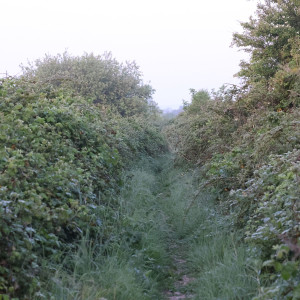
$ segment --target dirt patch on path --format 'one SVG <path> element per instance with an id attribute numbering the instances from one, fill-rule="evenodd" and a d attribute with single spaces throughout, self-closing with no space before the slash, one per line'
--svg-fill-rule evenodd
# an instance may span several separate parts
<path id="1" fill-rule="evenodd" d="M 174 289 L 165 292 L 165 295 L 167 299 L 171 300 L 190 299 L 194 299 L 195 296 L 188 290 L 188 285 L 194 281 L 195 279 L 188 274 L 187 264 L 186 260 L 182 258 L 181 252 L 178 246 L 173 246 L 171 251 L 177 253 L 172 256 L 173 260 L 174 272 L 179 279 L 177 279 L 174 283 Z"/>

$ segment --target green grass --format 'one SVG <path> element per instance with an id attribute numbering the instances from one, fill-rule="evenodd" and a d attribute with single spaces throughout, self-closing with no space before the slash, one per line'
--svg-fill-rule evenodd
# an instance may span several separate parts
<path id="1" fill-rule="evenodd" d="M 112 196 L 111 202 L 117 209 L 112 213 L 111 209 L 99 211 L 99 217 L 102 221 L 102 227 L 99 231 L 99 237 L 95 240 L 91 240 L 87 237 L 83 237 L 75 252 L 67 254 L 61 265 L 47 261 L 44 273 L 52 273 L 51 279 L 42 287 L 41 292 L 35 295 L 34 299 L 88 300 L 101 299 L 162 299 L 162 291 L 170 262 L 167 251 L 167 236 L 169 232 L 164 214 L 160 209 L 156 200 L 158 183 L 155 175 L 159 167 L 149 160 L 145 159 L 133 169 L 124 174 L 124 184 L 117 199 Z M 105 233 L 110 238 L 104 241 L 101 236 Z"/>
<path id="2" fill-rule="evenodd" d="M 138 282 L 135 270 L 132 266 L 116 256 L 108 257 L 102 258 L 104 257 L 93 258 L 93 264 L 91 265 L 84 264 L 85 258 L 84 253 L 72 259 L 78 259 L 75 270 L 70 274 L 61 270 L 57 272 L 56 276 L 52 279 L 50 287 L 53 295 L 53 299 L 65 299 L 63 300 L 84 299 L 91 300 L 104 298 L 111 299 L 134 299 L 136 296 L 139 299 L 149 299 L 144 293 L 144 287 L 142 283 Z"/>
<path id="3" fill-rule="evenodd" d="M 169 224 L 173 231 L 173 243 L 177 241 L 180 245 L 180 252 L 187 261 L 187 265 L 189 276 L 195 278 L 189 289 L 193 294 L 196 299 L 251 299 L 256 293 L 258 286 L 257 277 L 258 273 L 255 268 L 249 257 L 248 248 L 243 243 L 239 233 L 234 230 L 230 223 L 229 219 L 219 213 L 215 201 L 215 195 L 207 192 L 198 190 L 198 184 L 196 180 L 198 176 L 195 171 L 184 171 L 174 168 L 171 163 L 162 173 L 161 177 L 167 178 L 163 181 L 166 188 L 165 192 L 168 196 L 162 204 L 166 213 Z"/>
<path id="4" fill-rule="evenodd" d="M 239 233 L 233 230 L 228 219 L 217 213 L 214 206 L 207 208 L 203 222 L 199 227 L 194 229 L 194 236 L 192 240 L 190 239 L 188 254 L 188 265 L 196 280 L 193 285 L 197 299 L 226 299 L 230 300 L 237 299 L 252 299 L 256 292 L 258 287 L 257 277 L 258 273 L 248 252 L 249 248 L 243 243 Z"/>
<path id="5" fill-rule="evenodd" d="M 126 299 L 164 299 L 163 291 L 170 289 L 178 279 L 172 255 L 178 254 L 187 261 L 186 270 L 195 280 L 191 285 L 184 288 L 195 295 L 195 299 L 251 299 L 257 287 L 255 274 L 248 259 L 246 249 L 240 241 L 237 233 L 233 233 L 228 220 L 217 213 L 213 194 L 199 193 L 195 173 L 174 167 L 172 157 L 165 156 L 155 160 L 145 159 L 124 174 L 124 184 L 118 197 L 111 200 L 117 208 L 112 215 L 111 210 L 101 212 L 102 225 L 103 229 L 99 231 L 99 238 L 94 240 L 84 237 L 76 252 L 67 254 L 62 265 L 48 263 L 47 268 L 54 274 L 41 291 L 45 295 L 45 299 L 59 299 L 63 300 Z M 108 240 L 102 240 L 101 236 L 103 232 L 110 233 Z M 34 297 L 42 300 L 42 295 Z"/>
<path id="6" fill-rule="evenodd" d="M 201 238 L 191 244 L 188 256 L 188 261 L 190 268 L 195 275 L 196 281 L 194 284 L 195 291 L 198 299 L 250 299 L 254 296 L 258 286 L 255 269 L 253 264 L 248 259 L 249 255 L 245 246 L 239 242 L 234 234 L 229 234 L 223 230 L 212 232 Z"/>

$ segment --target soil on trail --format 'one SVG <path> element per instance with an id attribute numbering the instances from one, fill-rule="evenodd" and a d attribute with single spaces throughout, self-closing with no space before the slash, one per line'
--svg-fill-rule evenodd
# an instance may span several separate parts
<path id="1" fill-rule="evenodd" d="M 187 266 L 187 262 L 184 258 L 184 253 L 182 250 L 182 246 L 174 245 L 174 244 L 170 247 L 170 251 L 174 254 L 172 254 L 173 264 L 173 270 L 176 280 L 174 283 L 173 289 L 165 292 L 166 298 L 171 300 L 188 299 L 194 299 L 195 296 L 193 294 L 190 290 L 191 289 L 189 286 L 195 279 L 189 273 Z"/>
<path id="2" fill-rule="evenodd" d="M 164 291 L 162 297 L 165 299 L 175 300 L 184 299 L 195 299 L 196 295 L 194 294 L 192 286 L 195 280 L 191 274 L 190 266 L 188 264 L 188 255 L 189 247 L 186 239 L 197 226 L 198 219 L 198 212 L 196 217 L 190 218 L 191 213 L 189 209 L 192 200 L 195 205 L 194 199 L 196 188 L 193 172 L 174 167 L 174 161 L 171 156 L 171 159 L 165 161 L 161 166 L 161 171 L 157 177 L 160 208 L 164 213 L 166 220 L 166 225 L 169 230 L 167 238 L 167 252 L 170 259 L 168 282 L 168 286 Z M 188 214 L 189 216 L 188 222 L 185 221 Z"/>

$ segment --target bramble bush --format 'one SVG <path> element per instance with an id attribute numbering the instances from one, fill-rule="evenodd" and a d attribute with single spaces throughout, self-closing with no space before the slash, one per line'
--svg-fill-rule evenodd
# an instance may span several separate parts
<path id="1" fill-rule="evenodd" d="M 95 99 L 86 97 L 66 86 L 52 86 L 31 75 L 22 77 L 2 79 L 0 83 L 0 265 L 0 295 L 28 299 L 39 294 L 41 287 L 45 281 L 43 266 L 50 257 L 52 262 L 60 263 L 68 251 L 76 251 L 77 244 L 86 234 L 103 244 L 115 237 L 114 220 L 118 204 L 113 201 L 122 184 L 121 174 L 124 167 L 128 167 L 143 155 L 155 155 L 166 148 L 158 128 L 152 120 L 158 112 L 151 102 L 145 102 L 149 107 L 146 112 L 138 112 L 128 105 L 124 108 L 128 113 L 123 117 L 113 103 L 103 105 L 95 104 Z M 116 63 L 114 68 L 121 67 Z M 104 227 L 103 219 L 107 220 Z"/>
<path id="2" fill-rule="evenodd" d="M 85 54 L 81 56 L 73 56 L 66 52 L 53 56 L 47 55 L 43 58 L 37 60 L 23 67 L 23 75 L 27 80 L 35 82 L 36 89 L 40 90 L 51 91 L 58 89 L 68 90 L 73 95 L 80 95 L 86 99 L 90 99 L 95 103 L 99 104 L 104 107 L 113 107 L 121 116 L 131 116 L 138 115 L 143 116 L 156 114 L 158 110 L 156 104 L 151 97 L 154 92 L 153 88 L 148 84 L 144 84 L 141 77 L 142 75 L 138 67 L 135 62 L 120 63 L 112 57 L 111 53 L 106 53 L 103 55 Z"/>
<path id="3" fill-rule="evenodd" d="M 201 168 L 201 176 L 199 188 L 206 188 L 214 191 L 221 210 L 230 217 L 238 230 L 242 229 L 250 249 L 255 252 L 255 257 L 261 261 L 260 284 L 256 299 L 300 299 L 299 255 L 300 251 L 299 214 L 299 185 L 300 106 L 299 13 L 299 0 L 287 1 L 270 0 L 258 4 L 257 15 L 249 21 L 241 24 L 245 32 L 234 34 L 233 44 L 244 49 L 251 54 L 249 62 L 241 61 L 241 70 L 238 75 L 243 81 L 241 87 L 223 88 L 207 96 L 201 90 L 197 92 L 193 89 L 191 104 L 186 103 L 184 111 L 175 120 L 171 120 L 164 131 L 174 151 L 178 153 L 180 158 Z"/>
<path id="4" fill-rule="evenodd" d="M 41 258 L 54 253 L 59 249 L 65 251 L 72 246 L 72 242 L 80 237 L 83 232 L 91 225 L 98 226 L 99 220 L 95 213 L 96 205 L 101 205 L 101 196 L 111 189 L 115 189 L 118 183 L 118 175 L 120 171 L 120 160 L 118 152 L 112 145 L 112 138 L 106 133 L 108 129 L 102 119 L 100 111 L 85 100 L 78 98 L 58 97 L 50 99 L 41 94 L 30 94 L 30 87 L 18 86 L 18 80 L 6 80 L 1 82 L 0 123 L 0 151 L 1 155 L 0 168 L 1 226 L 1 270 L 1 290 L 12 295 L 23 295 L 32 289 L 36 289 L 39 284 L 38 280 Z"/>
<path id="5" fill-rule="evenodd" d="M 300 170 L 300 149 L 281 155 L 275 155 L 271 156 L 268 162 L 256 171 L 253 177 L 247 184 L 247 188 L 232 192 L 231 196 L 236 201 L 235 205 L 239 207 L 248 206 L 247 213 L 248 211 L 247 222 L 245 227 L 246 233 L 246 241 L 253 245 L 264 261 L 262 266 L 264 273 L 264 277 L 270 273 L 270 279 L 275 282 L 270 287 L 261 289 L 258 299 L 299 299 L 300 277 L 299 265 L 300 247 L 300 204 L 299 200 L 300 190 L 299 178 Z"/>

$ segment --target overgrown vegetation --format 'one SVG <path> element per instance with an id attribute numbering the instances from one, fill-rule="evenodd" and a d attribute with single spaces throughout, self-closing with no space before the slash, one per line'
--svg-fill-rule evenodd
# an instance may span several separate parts
<path id="1" fill-rule="evenodd" d="M 137 67 L 133 64 L 125 66 L 119 64 L 109 56 L 97 57 L 90 55 L 79 57 L 70 57 L 66 53 L 62 56 L 47 57 L 43 60 L 37 61 L 34 67 L 26 68 L 24 74 L 19 78 L 7 78 L 1 80 L 0 91 L 0 193 L 1 197 L 0 266 L 0 293 L 30 299 L 41 289 L 44 263 L 48 258 L 58 263 L 66 254 L 75 250 L 79 241 L 88 234 L 90 240 L 100 236 L 99 245 L 107 243 L 114 238 L 113 222 L 118 206 L 113 200 L 122 185 L 121 175 L 125 166 L 128 167 L 143 156 L 152 156 L 165 150 L 165 144 L 154 123 L 158 112 L 151 99 L 151 88 L 142 83 Z M 103 218 L 107 218 L 109 223 L 103 226 Z M 98 90 L 96 84 L 104 88 Z"/>
<path id="2" fill-rule="evenodd" d="M 89 53 L 76 58 L 66 53 L 55 56 L 47 56 L 23 68 L 23 74 L 17 78 L 4 78 L 0 80 L 0 299 L 164 299 L 166 290 L 176 290 L 179 277 L 174 255 L 184 256 L 191 281 L 182 290 L 197 299 L 300 299 L 300 49 L 300 0 L 266 0 L 258 5 L 256 16 L 241 24 L 245 32 L 234 34 L 233 44 L 250 53 L 250 62 L 241 62 L 241 71 L 237 74 L 242 80 L 242 86 L 225 86 L 217 91 L 191 90 L 192 103 L 184 103 L 183 111 L 177 117 L 162 119 L 160 112 L 151 97 L 154 91 L 151 86 L 143 83 L 140 72 L 135 63 L 119 64 L 109 53 L 99 57 Z M 175 161 L 167 152 L 166 139 Z"/>
<path id="3" fill-rule="evenodd" d="M 199 165 L 204 175 L 200 187 L 208 189 L 217 193 L 216 197 L 224 214 L 229 214 L 236 227 L 243 230 L 245 239 L 254 257 L 259 258 L 261 274 L 259 278 L 260 286 L 254 299 L 300 299 L 300 270 L 299 266 L 300 236 L 299 220 L 300 212 L 299 150 L 300 140 L 300 51 L 299 37 L 300 27 L 300 1 L 286 1 L 268 0 L 258 5 L 257 16 L 242 24 L 245 32 L 234 35 L 234 44 L 248 51 L 251 55 L 250 62 L 242 62 L 239 76 L 244 80 L 241 87 L 234 86 L 221 88 L 218 92 L 209 93 L 203 90 L 197 91 L 191 90 L 192 102 L 186 105 L 183 113 L 168 125 L 165 131 L 174 149 L 181 159 Z"/>
<path id="4" fill-rule="evenodd" d="M 77 251 L 66 257 L 61 265 L 49 266 L 56 268 L 53 277 L 49 279 L 48 285 L 45 289 L 50 299 L 129 299 L 161 299 L 161 291 L 168 273 L 169 258 L 167 252 L 166 238 L 169 232 L 165 220 L 164 214 L 156 201 L 157 187 L 157 164 L 151 160 L 142 160 L 137 166 L 123 175 L 123 186 L 119 194 L 113 201 L 117 204 L 112 214 L 107 213 L 102 219 L 102 228 L 110 228 L 110 240 L 104 241 L 100 230 L 95 239 L 88 235 L 82 239 Z"/>

